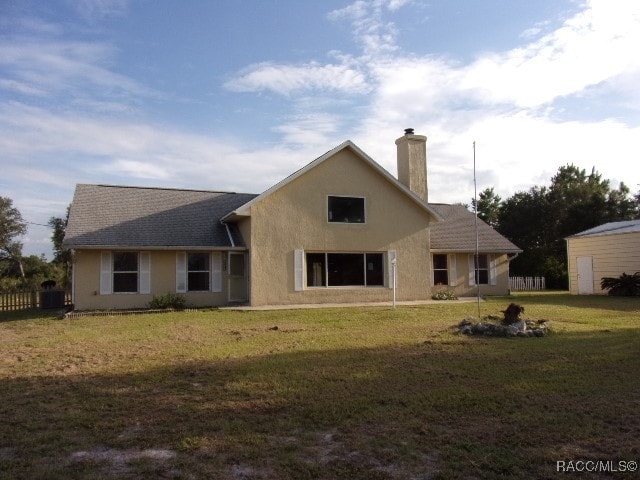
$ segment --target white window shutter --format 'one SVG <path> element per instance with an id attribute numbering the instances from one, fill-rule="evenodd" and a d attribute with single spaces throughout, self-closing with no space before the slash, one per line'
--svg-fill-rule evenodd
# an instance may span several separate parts
<path id="1" fill-rule="evenodd" d="M 211 252 L 211 269 L 212 275 L 211 284 L 211 288 L 213 292 L 222 292 L 222 252 Z"/>
<path id="2" fill-rule="evenodd" d="M 294 291 L 304 291 L 304 250 L 296 249 L 294 252 Z"/>
<path id="3" fill-rule="evenodd" d="M 176 252 L 176 293 L 185 293 L 187 289 L 187 267 L 186 252 Z"/>
<path id="4" fill-rule="evenodd" d="M 151 293 L 150 262 L 150 252 L 140 252 L 139 257 L 139 292 L 142 294 L 147 294 Z"/>
<path id="5" fill-rule="evenodd" d="M 450 254 L 449 256 L 448 254 L 449 268 L 449 286 L 456 286 L 457 284 L 457 271 L 456 258 L 456 254 Z"/>
<path id="6" fill-rule="evenodd" d="M 394 284 L 393 262 L 396 261 L 396 281 L 397 279 L 397 250 L 390 250 L 387 252 L 388 270 L 388 288 L 393 289 Z"/>
<path id="7" fill-rule="evenodd" d="M 475 286 L 476 285 L 475 278 L 475 258 L 474 254 L 470 254 L 468 257 L 469 282 L 470 287 L 471 286 Z"/>
<path id="8" fill-rule="evenodd" d="M 112 293 L 112 257 L 110 251 L 102 251 L 101 254 L 100 286 L 100 295 L 107 295 Z"/>
<path id="9" fill-rule="evenodd" d="M 490 261 L 489 267 L 490 285 L 497 285 L 497 274 L 496 259 L 494 254 L 490 254 L 492 255 L 489 255 L 489 263 Z"/>

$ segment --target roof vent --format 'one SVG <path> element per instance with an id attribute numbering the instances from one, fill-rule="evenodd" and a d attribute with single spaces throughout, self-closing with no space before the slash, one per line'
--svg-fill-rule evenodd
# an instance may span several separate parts
<path id="1" fill-rule="evenodd" d="M 404 131 L 405 135 L 413 135 L 414 133 L 414 129 L 412 128 L 406 128 Z"/>

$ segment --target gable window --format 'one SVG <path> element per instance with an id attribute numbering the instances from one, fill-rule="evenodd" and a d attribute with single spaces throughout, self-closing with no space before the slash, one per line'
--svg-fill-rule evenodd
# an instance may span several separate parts
<path id="1" fill-rule="evenodd" d="M 433 254 L 433 265 L 434 285 L 449 285 L 448 258 L 448 254 Z"/>
<path id="2" fill-rule="evenodd" d="M 188 253 L 187 262 L 188 269 L 187 272 L 187 287 L 188 291 L 208 291 L 210 288 L 210 259 L 208 253 Z"/>
<path id="3" fill-rule="evenodd" d="M 333 223 L 365 223 L 365 198 L 361 197 L 333 196 L 328 196 L 328 222 Z"/>
<path id="4" fill-rule="evenodd" d="M 113 293 L 138 293 L 138 252 L 113 252 L 113 266 L 112 270 L 113 280 L 112 278 Z"/>
<path id="5" fill-rule="evenodd" d="M 328 287 L 357 286 L 361 287 L 384 286 L 383 253 L 306 253 L 307 287 Z"/>

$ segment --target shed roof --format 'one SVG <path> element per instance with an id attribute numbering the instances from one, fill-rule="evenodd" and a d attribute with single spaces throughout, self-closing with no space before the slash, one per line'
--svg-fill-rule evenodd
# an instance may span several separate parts
<path id="1" fill-rule="evenodd" d="M 640 232 L 640 220 L 632 220 L 628 221 L 609 222 L 573 235 L 566 238 L 571 238 L 610 235 L 629 233 L 635 233 Z"/>
<path id="2" fill-rule="evenodd" d="M 442 252 L 476 252 L 475 215 L 463 205 L 437 204 L 430 203 L 429 206 L 443 217 L 443 221 L 430 224 L 431 251 Z M 523 251 L 482 220 L 478 218 L 478 251 L 484 253 L 518 253 Z"/>
<path id="3" fill-rule="evenodd" d="M 71 208 L 64 243 L 68 248 L 129 247 L 160 248 L 182 247 L 190 248 L 245 247 L 236 225 L 222 223 L 220 218 L 257 196 L 252 194 L 159 188 L 77 184 Z"/>

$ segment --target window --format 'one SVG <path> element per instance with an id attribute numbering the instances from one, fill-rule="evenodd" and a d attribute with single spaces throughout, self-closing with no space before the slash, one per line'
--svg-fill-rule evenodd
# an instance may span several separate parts
<path id="1" fill-rule="evenodd" d="M 112 271 L 113 279 L 113 293 L 138 293 L 138 256 L 137 252 L 113 252 L 113 267 Z"/>
<path id="2" fill-rule="evenodd" d="M 474 273 L 475 284 L 485 285 L 489 285 L 489 260 L 487 254 L 481 254 L 477 256 L 477 262 L 476 260 L 476 255 L 469 257 L 473 263 L 469 271 Z"/>
<path id="3" fill-rule="evenodd" d="M 362 286 L 366 287 L 377 286 L 384 286 L 383 253 L 306 253 L 307 287 Z"/>
<path id="4" fill-rule="evenodd" d="M 208 291 L 210 287 L 210 261 L 208 253 L 188 253 L 187 263 L 188 267 L 187 278 L 187 287 L 188 291 Z"/>
<path id="5" fill-rule="evenodd" d="M 433 265 L 434 285 L 449 285 L 448 270 L 448 256 L 445 254 L 433 254 Z"/>
<path id="6" fill-rule="evenodd" d="M 328 222 L 333 223 L 365 223 L 365 198 L 361 197 L 328 196 Z"/>

